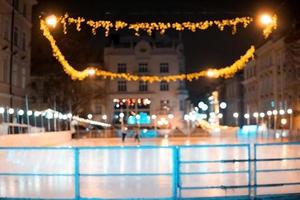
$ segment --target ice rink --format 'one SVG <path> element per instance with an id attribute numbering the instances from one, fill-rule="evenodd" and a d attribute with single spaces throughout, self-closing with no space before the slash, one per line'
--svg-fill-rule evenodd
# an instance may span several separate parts
<path id="1" fill-rule="evenodd" d="M 87 139 L 73 140 L 64 144 L 59 144 L 55 147 L 25 148 L 0 148 L 0 197 L 21 198 L 72 199 L 79 196 L 83 198 L 116 199 L 138 199 L 142 198 L 155 199 L 167 199 L 197 197 L 254 196 L 295 193 L 300 193 L 300 143 L 295 142 L 290 143 L 285 139 L 255 138 L 255 139 L 223 137 L 192 137 L 188 138 L 162 138 L 142 139 L 141 143 L 135 142 L 132 138 L 128 138 L 123 144 L 119 138 L 103 139 Z M 276 143 L 283 142 L 282 144 L 270 145 L 259 145 L 254 147 L 254 143 L 259 144 Z M 258 187 L 247 187 L 250 185 L 261 185 Z"/>

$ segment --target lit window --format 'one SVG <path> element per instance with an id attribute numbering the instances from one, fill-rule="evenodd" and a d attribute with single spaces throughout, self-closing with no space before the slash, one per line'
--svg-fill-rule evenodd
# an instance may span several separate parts
<path id="1" fill-rule="evenodd" d="M 138 70 L 139 73 L 147 73 L 148 71 L 148 64 L 146 63 L 139 63 Z"/>
<path id="2" fill-rule="evenodd" d="M 126 81 L 118 81 L 118 91 L 127 91 L 127 88 Z"/>
<path id="3" fill-rule="evenodd" d="M 160 63 L 160 73 L 169 73 L 169 64 L 167 63 Z"/>
<path id="4" fill-rule="evenodd" d="M 127 67 L 125 63 L 119 63 L 117 66 L 117 72 L 120 73 L 126 73 L 127 71 Z"/>
<path id="5" fill-rule="evenodd" d="M 169 90 L 169 86 L 168 82 L 164 81 L 161 81 L 160 84 L 160 90 L 163 91 L 168 91 Z"/>

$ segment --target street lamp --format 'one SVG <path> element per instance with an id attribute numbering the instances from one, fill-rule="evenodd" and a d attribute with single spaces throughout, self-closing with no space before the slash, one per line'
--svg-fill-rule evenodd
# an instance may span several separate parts
<path id="1" fill-rule="evenodd" d="M 168 114 L 168 118 L 171 119 L 175 118 L 174 117 L 174 115 L 172 114 Z"/>
<path id="2" fill-rule="evenodd" d="M 286 118 L 282 118 L 281 120 L 281 124 L 284 126 L 285 124 L 286 126 L 287 120 Z"/>
<path id="3" fill-rule="evenodd" d="M 264 25 L 270 25 L 268 24 L 272 23 L 272 17 L 270 15 L 266 14 L 262 15 L 260 18 L 260 22 Z"/>
<path id="4" fill-rule="evenodd" d="M 226 109 L 227 105 L 226 102 L 221 102 L 220 105 L 221 110 L 222 109 Z"/>
<path id="5" fill-rule="evenodd" d="M 244 118 L 247 119 L 247 125 L 251 124 L 250 123 L 249 118 L 250 120 L 250 116 L 249 113 L 245 113 L 247 114 L 244 114 Z"/>
<path id="6" fill-rule="evenodd" d="M 290 132 L 292 129 L 293 122 L 292 115 L 293 111 L 290 107 L 288 110 L 287 108 L 287 112 L 289 115 L 289 122 L 290 120 L 289 127 Z"/>
<path id="7" fill-rule="evenodd" d="M 90 121 L 93 117 L 93 115 L 92 114 L 88 114 L 87 117 Z"/>
<path id="8" fill-rule="evenodd" d="M 285 113 L 286 112 L 282 109 L 280 109 L 279 112 L 280 115 L 284 115 Z"/>
<path id="9" fill-rule="evenodd" d="M 261 112 L 259 115 L 262 120 L 262 123 L 264 123 L 264 121 L 265 113 Z"/>
<path id="10" fill-rule="evenodd" d="M 154 120 L 154 123 L 155 133 L 157 129 L 157 125 L 156 121 L 157 117 L 154 113 L 151 117 L 152 120 Z"/>
<path id="11" fill-rule="evenodd" d="M 24 110 L 20 109 L 17 113 L 20 117 L 21 115 L 21 123 L 22 125 L 23 121 Z"/>
<path id="12" fill-rule="evenodd" d="M 267 112 L 268 120 L 268 129 L 271 129 L 271 121 L 272 111 L 268 110 Z"/>
<path id="13" fill-rule="evenodd" d="M 5 121 L 4 118 L 4 114 L 5 110 L 4 107 L 0 107 L 0 113 L 2 117 L 2 123 L 6 122 Z"/>
<path id="14" fill-rule="evenodd" d="M 102 120 L 106 121 L 107 119 L 107 115 L 102 115 Z"/>
<path id="15" fill-rule="evenodd" d="M 56 16 L 55 15 L 51 15 L 47 17 L 46 20 L 47 25 L 53 27 L 51 28 L 55 28 L 57 24 L 57 20 L 58 21 Z"/>
<path id="16" fill-rule="evenodd" d="M 8 110 L 8 114 L 14 114 L 14 109 L 13 108 L 9 108 Z"/>
<path id="17" fill-rule="evenodd" d="M 235 112 L 234 114 L 233 112 L 233 116 L 235 119 L 236 126 L 238 126 L 238 121 L 239 113 Z"/>
<path id="18" fill-rule="evenodd" d="M 276 123 L 277 125 L 277 119 L 278 111 L 277 110 L 273 110 L 272 113 L 274 117 L 274 129 L 276 133 L 276 127 L 277 129 Z"/>
<path id="19" fill-rule="evenodd" d="M 258 112 L 254 112 L 253 115 L 253 116 L 256 120 L 256 124 L 258 124 L 258 116 L 259 116 Z"/>
<path id="20" fill-rule="evenodd" d="M 190 124 L 189 120 L 190 122 L 190 118 L 189 114 L 185 114 L 184 117 L 184 119 L 187 123 L 188 133 L 188 137 L 190 134 Z"/>

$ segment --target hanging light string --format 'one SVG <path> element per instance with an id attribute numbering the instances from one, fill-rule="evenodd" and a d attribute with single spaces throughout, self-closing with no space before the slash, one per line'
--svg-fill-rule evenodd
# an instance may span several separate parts
<path id="1" fill-rule="evenodd" d="M 105 36 L 109 35 L 111 29 L 116 31 L 121 30 L 127 28 L 135 31 L 135 35 L 139 36 L 142 31 L 147 32 L 150 36 L 154 30 L 160 32 L 160 34 L 164 34 L 167 30 L 172 29 L 177 31 L 181 31 L 188 30 L 194 32 L 200 30 L 205 30 L 215 25 L 219 30 L 223 31 L 226 26 L 230 27 L 232 30 L 232 34 L 235 34 L 237 31 L 237 26 L 242 25 L 245 29 L 254 19 L 250 17 L 237 17 L 232 19 L 214 20 L 208 20 L 196 22 L 187 21 L 185 22 L 142 22 L 130 23 L 122 21 L 117 21 L 113 22 L 108 20 L 100 20 L 96 21 L 92 20 L 87 20 L 82 17 L 72 18 L 74 17 L 69 17 L 68 13 L 59 18 L 59 22 L 63 25 L 63 30 L 66 35 L 67 33 L 67 25 L 75 24 L 77 31 L 81 31 L 81 24 L 84 23 L 92 28 L 92 33 L 96 36 L 97 29 L 101 28 L 105 30 Z"/>
<path id="2" fill-rule="evenodd" d="M 201 77 L 222 78 L 230 78 L 237 72 L 243 69 L 246 64 L 252 59 L 254 58 L 255 49 L 253 45 L 248 49 L 244 55 L 243 55 L 231 65 L 220 69 L 209 69 L 193 73 L 172 75 L 160 76 L 143 76 L 127 73 L 118 73 L 102 70 L 98 67 L 91 66 L 82 71 L 78 71 L 72 66 L 69 63 L 57 45 L 55 40 L 50 31 L 49 27 L 44 19 L 41 18 L 40 23 L 40 29 L 42 30 L 43 34 L 50 44 L 52 49 L 53 55 L 59 62 L 62 66 L 65 73 L 69 75 L 72 80 L 83 80 L 89 76 L 93 76 L 95 75 L 107 79 L 124 79 L 128 81 L 140 81 L 151 82 L 170 81 L 185 80 L 192 81 Z M 110 29 L 114 28 L 117 31 L 125 28 L 134 29 L 137 36 L 140 32 L 140 30 L 145 31 L 150 35 L 154 29 L 162 34 L 168 29 L 174 29 L 178 31 L 189 30 L 193 32 L 199 30 L 204 30 L 214 25 L 215 25 L 222 31 L 227 26 L 232 27 L 232 33 L 235 34 L 237 25 L 242 24 L 245 29 L 253 20 L 252 18 L 248 17 L 220 20 L 196 22 L 170 23 L 159 22 L 145 23 L 135 23 L 131 24 L 121 21 L 117 21 L 113 23 L 110 21 L 101 21 L 86 20 L 82 17 L 72 18 L 65 14 L 64 16 L 60 17 L 58 21 L 63 25 L 63 30 L 66 35 L 67 31 L 67 24 L 76 24 L 76 29 L 80 32 L 82 23 L 86 22 L 86 24 L 92 27 L 92 33 L 95 34 L 98 28 L 104 28 L 106 37 L 109 33 Z M 264 37 L 267 38 L 277 27 L 277 16 L 274 15 L 271 22 L 264 27 L 263 32 Z"/>

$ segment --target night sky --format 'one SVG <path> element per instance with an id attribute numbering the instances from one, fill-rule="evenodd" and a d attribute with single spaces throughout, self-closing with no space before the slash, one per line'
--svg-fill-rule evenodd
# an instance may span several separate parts
<path id="1" fill-rule="evenodd" d="M 267 1 L 263 0 L 251 1 L 214 0 L 206 1 L 152 1 L 122 1 L 78 0 L 40 0 L 38 5 L 34 7 L 33 22 L 33 58 L 33 74 L 43 69 L 40 64 L 46 61 L 52 65 L 51 70 L 62 70 L 59 65 L 52 57 L 50 46 L 42 45 L 47 43 L 39 31 L 38 16 L 42 14 L 46 15 L 51 14 L 61 15 L 68 11 L 70 16 L 82 16 L 88 19 L 93 19 L 120 20 L 132 22 L 143 21 L 197 21 L 209 19 L 218 19 L 248 16 L 255 17 L 264 12 L 277 13 L 279 20 L 279 28 L 278 32 L 289 30 L 296 25 L 299 18 L 297 0 L 279 0 Z M 199 71 L 201 69 L 207 67 L 213 67 L 217 68 L 229 65 L 237 59 L 249 48 L 251 44 L 259 44 L 264 41 L 261 34 L 262 30 L 256 23 L 251 23 L 247 29 L 240 27 L 236 35 L 232 35 L 230 29 L 227 29 L 222 32 L 213 28 L 207 31 L 189 32 L 183 32 L 182 36 L 185 49 L 186 65 L 187 72 Z M 82 37 L 79 44 L 92 45 L 93 53 L 82 54 L 80 58 L 84 60 L 85 56 L 93 55 L 88 58 L 90 62 L 99 60 L 103 51 L 104 35 L 98 33 L 97 36 Z M 215 86 L 220 80 L 212 80 L 202 79 L 188 84 L 188 87 L 191 98 L 195 103 L 202 98 L 207 91 Z M 80 54 L 80 51 L 76 50 L 76 42 L 72 43 L 68 46 L 64 45 L 63 52 L 70 56 Z M 56 32 L 58 42 L 62 42 L 65 36 Z M 78 66 L 75 58 L 71 63 Z"/>

